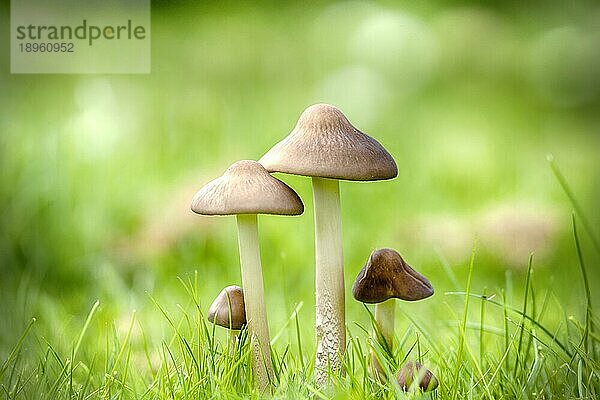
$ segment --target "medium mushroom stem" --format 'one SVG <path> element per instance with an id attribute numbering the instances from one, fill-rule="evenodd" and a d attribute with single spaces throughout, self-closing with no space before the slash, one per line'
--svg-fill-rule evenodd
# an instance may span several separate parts
<path id="1" fill-rule="evenodd" d="M 337 372 L 341 370 L 343 352 L 345 348 L 345 314 L 343 254 L 339 188 L 339 180 L 312 177 L 315 217 L 316 284 L 316 330 L 317 348 L 315 370 L 315 381 L 318 386 L 326 385 L 328 378 L 328 369 Z"/>
<path id="2" fill-rule="evenodd" d="M 270 342 L 267 317 L 265 304 L 262 272 L 258 234 L 257 216 L 253 214 L 239 214 L 237 218 L 239 247 L 245 307 L 249 333 L 252 349 L 252 366 L 259 389 L 262 393 L 268 392 L 273 374 L 272 365 L 269 346 Z"/>
<path id="3" fill-rule="evenodd" d="M 375 320 L 379 328 L 381 334 L 383 338 L 386 342 L 387 347 L 390 351 L 393 350 L 393 343 L 395 319 L 395 304 L 394 299 L 390 299 L 375 305 Z"/>
<path id="4" fill-rule="evenodd" d="M 230 329 L 229 332 L 229 354 L 234 355 L 236 352 L 238 340 L 239 330 Z"/>
<path id="5" fill-rule="evenodd" d="M 384 341 L 385 341 L 385 345 L 382 343 L 383 348 L 392 352 L 393 348 L 394 329 L 395 319 L 395 303 L 393 299 L 388 300 L 375 305 L 375 322 Z M 386 376 L 385 370 L 382 366 L 379 359 L 376 355 L 374 349 L 371 350 L 372 367 L 373 375 L 382 382 L 385 380 Z M 374 331 L 374 336 L 378 341 L 381 337 Z"/>

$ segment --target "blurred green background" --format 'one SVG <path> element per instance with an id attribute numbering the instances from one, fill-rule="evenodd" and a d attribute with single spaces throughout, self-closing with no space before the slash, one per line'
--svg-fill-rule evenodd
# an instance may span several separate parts
<path id="1" fill-rule="evenodd" d="M 27 320 L 36 316 L 38 333 L 59 347 L 71 346 L 94 300 L 102 303 L 93 327 L 125 329 L 135 308 L 149 341 L 154 345 L 171 331 L 148 295 L 172 312 L 189 301 L 177 277 L 188 279 L 196 269 L 205 309 L 223 286 L 241 283 L 234 217 L 199 217 L 188 210 L 194 192 L 238 159 L 257 159 L 292 129 L 303 108 L 320 101 L 338 105 L 358 128 L 377 138 L 398 161 L 399 177 L 389 182 L 341 184 L 346 271 L 348 327 L 356 331 L 354 322 L 367 323 L 367 312 L 351 298 L 350 287 L 372 249 L 392 246 L 433 282 L 437 294 L 429 300 L 401 307 L 436 329 L 436 338 L 454 332 L 447 308 L 458 310 L 463 301 L 443 293 L 462 288 L 474 240 L 477 247 L 473 292 L 497 293 L 506 285 L 511 301 L 519 301 L 529 254 L 534 253 L 535 280 L 540 292 L 551 289 L 562 308 L 582 313 L 584 303 L 571 230 L 571 206 L 545 160 L 552 153 L 594 227 L 600 226 L 600 5 L 595 2 L 438 2 L 313 2 L 294 5 L 276 2 L 251 5 L 244 2 L 152 2 L 152 74 L 144 75 L 10 75 L 7 28 L 2 29 L 0 95 L 0 359 L 5 359 Z M 305 302 L 300 314 L 305 343 L 310 346 L 314 323 L 314 263 L 312 195 L 307 178 L 277 175 L 298 191 L 307 206 L 303 217 L 259 217 L 265 285 L 272 335 L 281 329 L 298 302 Z M 590 261 L 590 281 L 598 283 L 597 260 L 587 235 L 582 232 L 583 250 Z M 1 16 L 8 28 L 9 10 L 5 3 Z M 102 328 L 91 332 L 101 338 Z"/>

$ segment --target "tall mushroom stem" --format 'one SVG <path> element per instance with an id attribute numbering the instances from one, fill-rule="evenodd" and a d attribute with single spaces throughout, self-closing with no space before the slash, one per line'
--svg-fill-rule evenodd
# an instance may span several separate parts
<path id="1" fill-rule="evenodd" d="M 374 336 L 378 341 L 381 337 L 385 342 L 385 344 L 382 343 L 382 347 L 391 353 L 393 350 L 394 328 L 395 322 L 395 303 L 394 299 L 390 299 L 375 305 L 375 322 L 380 333 L 374 332 Z M 374 349 L 371 349 L 371 355 L 373 374 L 374 376 L 383 382 L 386 377 L 385 369 L 381 365 L 380 361 L 376 355 Z"/>
<path id="2" fill-rule="evenodd" d="M 264 295 L 263 280 L 258 235 L 257 214 L 239 214 L 237 218 L 239 247 L 244 297 L 250 342 L 252 347 L 252 365 L 260 393 L 266 393 L 270 391 L 270 387 L 273 376 L 273 372 L 269 345 L 270 341 Z"/>
<path id="3" fill-rule="evenodd" d="M 313 186 L 315 226 L 316 278 L 316 330 L 317 348 L 315 368 L 315 382 L 319 387 L 328 383 L 328 368 L 336 372 L 341 370 L 343 353 L 345 348 L 345 312 L 343 255 L 339 187 L 339 180 L 312 177 Z"/>

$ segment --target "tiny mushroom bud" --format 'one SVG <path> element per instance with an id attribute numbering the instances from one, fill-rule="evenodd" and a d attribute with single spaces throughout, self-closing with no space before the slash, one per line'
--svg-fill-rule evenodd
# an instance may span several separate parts
<path id="1" fill-rule="evenodd" d="M 231 330 L 240 330 L 246 323 L 246 315 L 242 288 L 234 285 L 224 288 L 218 295 L 210 306 L 207 318 L 212 323 Z"/>
<path id="2" fill-rule="evenodd" d="M 270 343 L 264 293 L 258 234 L 257 214 L 292 215 L 299 215 L 303 213 L 304 207 L 301 200 L 294 190 L 281 181 L 272 176 L 257 161 L 241 160 L 229 167 L 222 176 L 208 183 L 197 192 L 192 201 L 191 208 L 193 212 L 204 215 L 237 215 L 238 237 L 245 307 L 248 321 L 248 329 L 252 350 L 252 367 L 261 393 L 269 392 L 271 384 L 274 380 L 273 369 L 269 347 Z"/>
<path id="3" fill-rule="evenodd" d="M 409 266 L 402 258 L 399 253 L 392 249 L 384 248 L 372 252 L 366 264 L 360 271 L 352 288 L 352 292 L 355 299 L 364 303 L 375 304 L 375 322 L 384 341 L 384 346 L 391 352 L 393 347 L 395 304 L 391 299 L 396 298 L 407 301 L 414 301 L 426 298 L 433 294 L 434 290 L 429 280 Z M 384 376 L 382 368 L 373 351 L 372 356 L 374 372 L 378 377 Z"/>
<path id="4" fill-rule="evenodd" d="M 302 113 L 295 127 L 289 135 L 270 149 L 259 161 L 270 172 L 281 172 L 312 177 L 315 217 L 316 287 L 316 324 L 317 348 L 315 366 L 315 380 L 318 386 L 324 386 L 328 380 L 328 370 L 340 371 L 345 344 L 345 313 L 343 256 L 339 188 L 339 180 L 356 181 L 371 181 L 392 179 L 397 176 L 397 167 L 393 158 L 378 141 L 354 127 L 339 109 L 329 104 L 317 104 L 309 107 Z"/>
<path id="5" fill-rule="evenodd" d="M 409 361 L 401 368 L 397 375 L 397 380 L 398 384 L 402 390 L 407 391 L 412 388 L 414 389 L 418 388 L 424 391 L 432 391 L 436 389 L 439 384 L 437 379 L 430 370 L 424 367 L 418 362 Z"/>

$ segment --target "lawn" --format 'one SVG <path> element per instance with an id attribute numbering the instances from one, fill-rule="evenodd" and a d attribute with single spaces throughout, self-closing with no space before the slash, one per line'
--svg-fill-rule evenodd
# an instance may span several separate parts
<path id="1" fill-rule="evenodd" d="M 340 182 L 345 273 L 347 347 L 343 374 L 332 373 L 330 388 L 318 388 L 313 379 L 315 356 L 315 256 L 312 189 L 309 178 L 275 173 L 299 194 L 306 208 L 301 217 L 259 216 L 260 244 L 275 377 L 274 398 L 596 399 L 600 394 L 599 241 L 600 235 L 600 53 L 598 49 L 600 6 L 581 0 L 567 7 L 558 2 L 495 5 L 470 2 L 320 2 L 302 5 L 156 1 L 152 9 L 152 73 L 147 75 L 14 75 L 9 72 L 8 36 L 4 33 L 0 55 L 0 339 L 0 396 L 9 399 L 122 399 L 259 398 L 253 383 L 248 342 L 232 347 L 227 331 L 206 321 L 210 304 L 223 287 L 241 282 L 235 217 L 201 217 L 189 211 L 193 194 L 238 159 L 257 159 L 292 130 L 301 112 L 312 103 L 325 102 L 339 106 L 353 124 L 382 143 L 398 164 L 398 177 L 385 182 Z M 419 302 L 397 301 L 394 351 L 390 355 L 372 336 L 372 308 L 352 299 L 352 284 L 374 248 L 392 247 L 433 284 L 435 295 Z M 441 385 L 432 393 L 402 392 L 393 375 L 408 360 L 418 360 L 435 374 Z M 381 383 L 369 375 L 370 349 L 382 360 L 390 381 Z M 9 5 L 2 5 L 0 17 L 9 26 Z"/>

